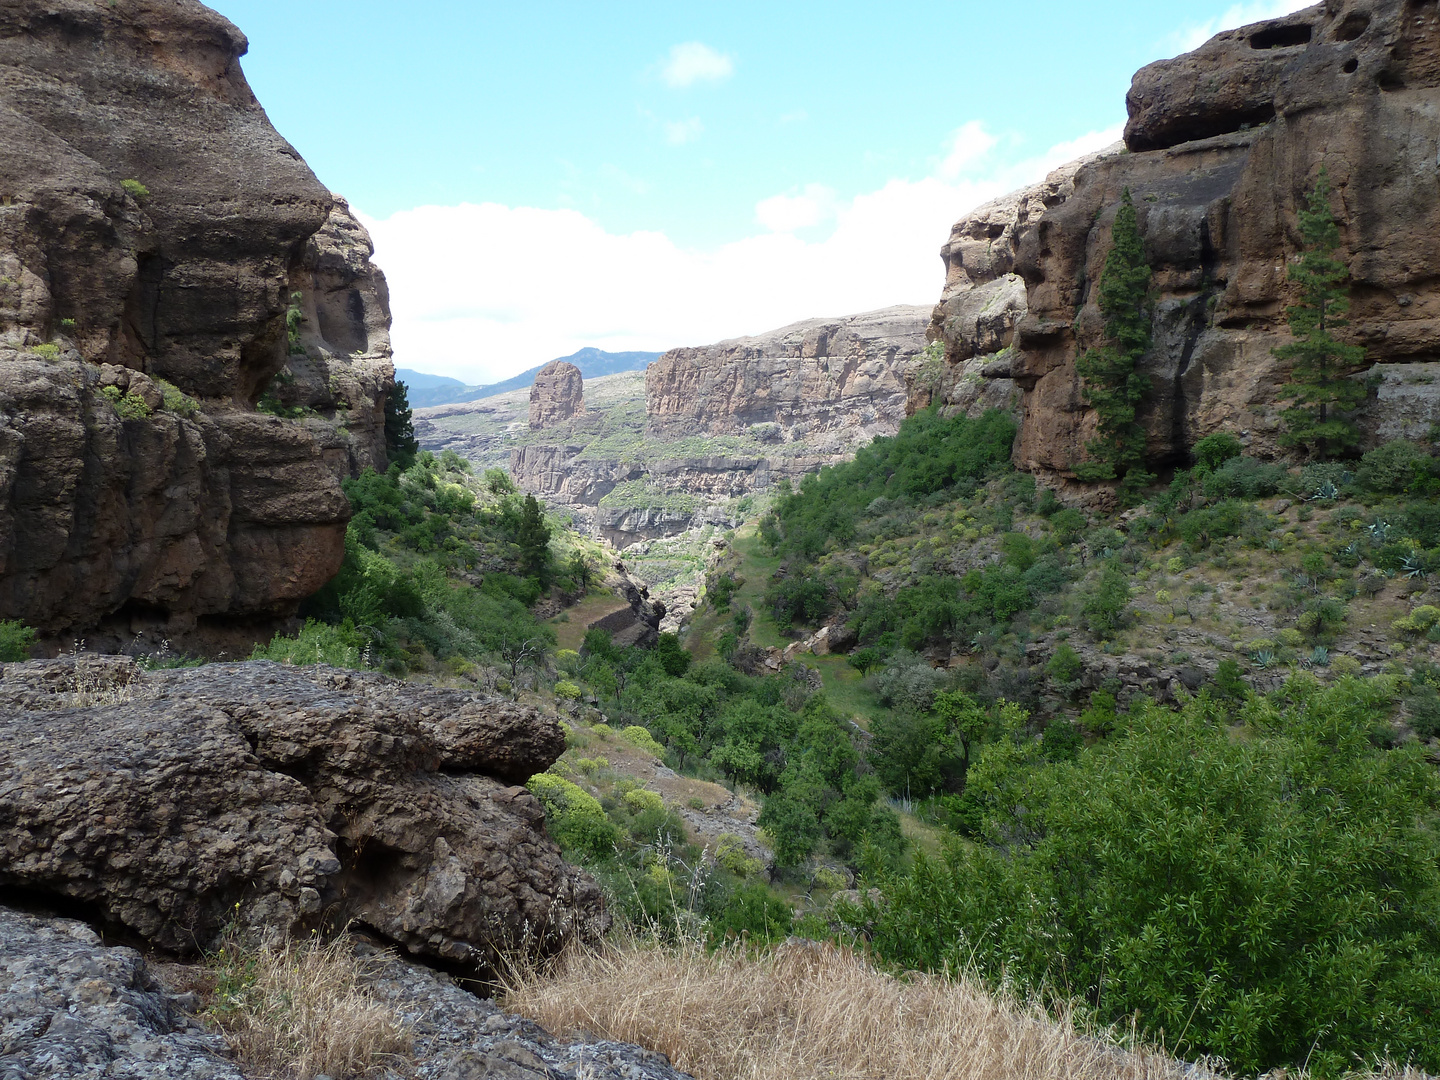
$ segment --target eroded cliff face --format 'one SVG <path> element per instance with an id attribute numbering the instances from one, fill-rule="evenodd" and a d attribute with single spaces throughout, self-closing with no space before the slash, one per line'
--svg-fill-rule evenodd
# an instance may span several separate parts
<path id="1" fill-rule="evenodd" d="M 96 646 L 151 632 L 194 648 L 242 647 L 270 630 L 339 569 L 348 505 L 336 478 L 360 465 L 383 462 L 382 400 L 392 383 L 384 280 L 369 262 L 369 237 L 270 124 L 239 69 L 246 40 L 232 24 L 193 0 L 127 0 L 106 6 L 82 0 L 25 0 L 0 7 L 0 584 L 0 618 L 21 618 L 54 640 L 87 634 Z M 257 413 L 253 405 L 290 360 L 287 383 L 312 388 L 305 402 L 320 413 L 298 422 Z M 298 305 L 304 356 L 291 357 L 286 314 Z"/>
<path id="2" fill-rule="evenodd" d="M 1322 167 L 1328 170 L 1352 284 L 1350 340 L 1365 347 L 1379 389 L 1357 419 L 1368 440 L 1423 435 L 1440 416 L 1440 296 L 1433 268 L 1440 256 L 1440 190 L 1436 181 L 1440 120 L 1440 11 L 1433 2 L 1330 0 L 1290 16 L 1220 34 L 1197 51 L 1140 70 L 1128 96 L 1127 144 L 1061 169 L 1042 185 L 976 212 L 956 225 L 946 249 L 947 285 L 930 332 L 944 342 L 953 385 L 966 373 L 1012 379 L 1022 392 L 1023 422 L 1014 457 L 1023 468 L 1067 478 L 1094 432 L 1094 416 L 1082 399 L 1074 359 L 1102 339 L 1104 321 L 1094 301 L 1116 210 L 1126 187 L 1132 192 L 1154 277 L 1154 347 L 1145 361 L 1154 390 L 1142 409 L 1152 466 L 1184 463 L 1194 441 L 1218 430 L 1234 431 L 1257 457 L 1280 455 L 1277 391 L 1289 374 L 1270 349 L 1289 340 L 1284 308 L 1296 298 L 1285 267 L 1301 248 L 1297 212 Z"/>
<path id="3" fill-rule="evenodd" d="M 776 424 L 785 442 L 849 428 L 848 433 L 865 442 L 876 434 L 893 434 L 905 412 L 907 367 L 923 349 L 926 308 L 899 306 L 844 318 L 805 320 L 762 335 L 728 340 L 709 346 L 672 349 L 646 369 L 647 434 L 663 438 L 691 435 L 741 433 L 756 425 Z"/>

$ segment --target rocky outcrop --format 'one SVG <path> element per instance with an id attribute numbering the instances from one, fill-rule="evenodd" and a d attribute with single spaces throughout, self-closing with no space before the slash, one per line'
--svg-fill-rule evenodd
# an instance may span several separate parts
<path id="1" fill-rule="evenodd" d="M 669 350 L 646 370 L 647 432 L 654 437 L 668 438 L 688 435 L 742 433 L 759 425 L 777 425 L 779 437 L 791 441 L 846 428 L 862 443 L 877 434 L 892 434 L 903 418 L 906 399 L 905 372 L 923 348 L 928 308 L 899 306 L 845 318 L 805 320 L 762 335 L 728 340 L 709 346 Z"/>
<path id="2" fill-rule="evenodd" d="M 186 954 L 204 948 L 229 923 L 270 933 L 293 933 L 327 915 L 360 923 L 413 952 L 487 971 L 502 950 L 521 943 L 547 950 L 600 927 L 600 894 L 592 879 L 564 863 L 543 829 L 543 810 L 520 784 L 558 758 L 565 741 L 557 721 L 530 708 L 475 694 L 427 689 L 375 675 L 256 662 L 147 673 L 125 660 L 83 657 L 5 666 L 0 674 L 0 889 L 61 898 L 167 949 Z"/>
<path id="3" fill-rule="evenodd" d="M 583 378 L 579 369 L 571 364 L 558 359 L 547 364 L 537 373 L 530 392 L 529 417 L 528 423 L 531 430 L 539 430 L 557 425 L 584 413 Z"/>
<path id="4" fill-rule="evenodd" d="M 1289 340 L 1284 308 L 1296 298 L 1285 265 L 1301 248 L 1296 213 L 1322 166 L 1328 170 L 1353 291 L 1348 339 L 1367 348 L 1368 372 L 1381 387 L 1357 419 L 1369 439 L 1423 435 L 1440 417 L 1440 393 L 1407 374 L 1434 363 L 1440 346 L 1440 295 L 1432 281 L 1440 212 L 1434 148 L 1440 140 L 1435 104 L 1440 82 L 1440 17 L 1433 5 L 1401 0 L 1332 0 L 1292 15 L 1220 34 L 1195 52 L 1147 67 L 1136 75 L 1127 102 L 1126 151 L 1105 152 L 1060 171 L 1044 184 L 958 224 L 946 249 L 947 287 L 933 324 L 954 370 L 1009 333 L 1011 348 L 980 372 L 1013 380 L 1022 392 L 1022 426 L 1014 457 L 1022 468 L 1067 477 L 1094 431 L 1094 416 L 1082 400 L 1074 359 L 1101 339 L 1104 324 L 1094 300 L 1116 209 L 1125 188 L 1132 192 L 1154 277 L 1154 346 L 1145 363 L 1154 389 L 1142 408 L 1152 466 L 1184 462 L 1194 441 L 1219 429 L 1236 432 L 1255 456 L 1280 455 L 1277 391 L 1289 373 L 1270 349 Z M 998 284 L 1011 269 L 1025 285 L 1023 305 L 1011 285 Z M 968 315 L 976 308 L 1005 315 L 989 325 Z"/>
<path id="5" fill-rule="evenodd" d="M 383 280 L 368 260 L 368 238 L 267 120 L 239 70 L 246 39 L 228 21 L 193 0 L 98 5 L 84 0 L 24 1 L 0 9 L 0 424 L 0 618 L 21 618 L 55 641 L 80 636 L 113 644 L 152 631 L 184 648 L 238 647 L 268 633 L 338 569 L 348 508 L 336 476 L 384 458 L 378 423 L 391 379 Z M 313 389 L 302 403 L 328 410 L 297 423 L 255 414 L 254 404 L 284 370 L 291 350 L 286 313 L 297 305 L 306 358 L 288 378 Z"/>
<path id="6" fill-rule="evenodd" d="M 77 920 L 0 908 L 0 1008 L 4 1034 L 0 1046 L 0 1074 L 11 1080 L 36 1080 L 40 1077 L 203 1080 L 240 1080 L 251 1073 L 233 1059 L 225 1040 L 194 1015 L 205 999 L 190 986 L 205 989 L 214 982 L 214 970 L 147 959 L 133 948 L 106 944 L 92 928 Z M 517 1080 L 690 1080 L 661 1054 L 631 1045 L 590 1038 L 557 1039 L 538 1025 L 460 987 L 446 975 L 399 959 L 361 937 L 347 941 L 367 973 L 364 988 L 410 1038 L 410 1053 L 391 1063 L 416 1080 L 463 1080 L 488 1077 Z"/>

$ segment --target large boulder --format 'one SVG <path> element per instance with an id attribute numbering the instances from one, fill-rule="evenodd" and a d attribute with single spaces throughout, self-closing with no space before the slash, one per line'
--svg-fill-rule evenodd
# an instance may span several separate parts
<path id="1" fill-rule="evenodd" d="M 109 646 L 151 632 L 186 648 L 240 648 L 268 634 L 339 567 L 348 508 L 338 479 L 365 464 L 383 465 L 382 405 L 392 383 L 386 295 L 363 230 L 270 124 L 239 69 L 247 41 L 231 23 L 194 0 L 129 0 L 121 5 L 75 0 L 20 0 L 0 6 L 0 577 L 0 618 L 20 618 L 61 644 L 79 636 Z M 319 410 L 302 421 L 256 416 L 255 403 L 274 388 L 279 383 L 313 389 L 292 403 Z"/>
<path id="2" fill-rule="evenodd" d="M 7 665 L 0 672 L 0 888 L 65 899 L 168 949 L 186 954 L 207 946 L 230 923 L 268 933 L 294 933 L 324 917 L 356 921 L 412 951 L 484 971 L 512 946 L 550 950 L 601 925 L 600 893 L 592 879 L 565 863 L 544 829 L 542 808 L 520 784 L 555 760 L 565 747 L 558 721 L 531 708 L 476 694 L 423 688 L 371 674 L 253 662 L 146 673 L 124 659 L 83 657 Z"/>
<path id="3" fill-rule="evenodd" d="M 1297 214 L 1323 166 L 1328 172 L 1353 289 L 1348 340 L 1367 349 L 1367 371 L 1380 388 L 1356 419 L 1369 443 L 1385 438 L 1422 436 L 1440 416 L 1432 369 L 1440 344 L 1440 299 L 1431 268 L 1440 256 L 1440 192 L 1435 183 L 1435 146 L 1440 143 L 1440 15 L 1434 5 L 1401 0 L 1331 0 L 1291 15 L 1222 33 L 1196 51 L 1148 66 L 1136 75 L 1129 96 L 1126 144 L 1073 164 L 1041 184 L 957 224 L 945 254 L 950 274 L 933 325 L 956 369 L 1009 334 L 1008 350 L 971 374 L 1012 380 L 1022 393 L 1022 426 L 1014 458 L 1022 468 L 1067 478 L 1094 434 L 1095 416 L 1084 402 L 1074 360 L 1104 337 L 1096 296 L 1115 213 L 1126 188 L 1132 193 L 1154 278 L 1154 346 L 1145 363 L 1153 390 L 1141 409 L 1151 466 L 1183 464 L 1196 440 L 1222 429 L 1240 435 L 1251 455 L 1281 455 L 1278 391 L 1290 373 L 1270 350 L 1290 339 L 1284 311 L 1297 297 L 1285 268 L 1302 247 Z M 1023 303 L 996 284 L 1010 272 L 1024 282 Z M 971 311 L 1003 313 L 997 332 Z"/>

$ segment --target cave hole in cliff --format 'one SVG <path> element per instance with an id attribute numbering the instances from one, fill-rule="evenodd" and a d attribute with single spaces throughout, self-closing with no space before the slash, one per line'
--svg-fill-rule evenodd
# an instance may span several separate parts
<path id="1" fill-rule="evenodd" d="M 1146 145 L 1144 149 L 1164 149 L 1185 143 L 1233 133 L 1270 123 L 1277 116 L 1274 103 L 1266 103 L 1250 109 L 1215 115 L 1187 117 L 1188 121 L 1167 129 L 1153 145 Z"/>
<path id="2" fill-rule="evenodd" d="M 1399 71 L 1391 68 L 1385 68 L 1377 75 L 1376 80 L 1378 88 L 1386 93 L 1405 89 L 1406 85 L 1404 80 Z"/>
<path id="3" fill-rule="evenodd" d="M 1313 28 L 1308 24 L 1292 25 L 1271 27 L 1258 31 L 1249 38 L 1251 49 L 1262 50 L 1300 46 L 1311 42 L 1313 35 Z"/>
<path id="4" fill-rule="evenodd" d="M 1344 42 L 1354 41 L 1362 35 L 1369 26 L 1371 19 L 1369 12 L 1357 11 L 1350 14 L 1342 21 L 1335 33 L 1335 39 Z"/>
<path id="5" fill-rule="evenodd" d="M 1342 67 L 1342 71 L 1347 74 L 1353 74 L 1358 68 L 1358 59 L 1351 57 Z"/>

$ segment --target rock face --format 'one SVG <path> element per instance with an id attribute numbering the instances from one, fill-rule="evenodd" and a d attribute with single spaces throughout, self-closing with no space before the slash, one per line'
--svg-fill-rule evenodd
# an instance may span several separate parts
<path id="1" fill-rule="evenodd" d="M 904 415 L 906 396 L 904 372 L 925 345 L 924 334 L 928 308 L 894 307 L 845 318 L 807 320 L 758 336 L 734 339 L 703 347 L 672 349 L 646 369 L 647 433 L 658 438 L 743 432 L 755 425 L 776 424 L 787 441 L 846 428 L 868 431 L 868 436 L 893 433 Z"/>
<path id="2" fill-rule="evenodd" d="M 520 784 L 564 751 L 559 722 L 526 707 L 476 694 L 426 689 L 374 675 L 255 662 L 146 673 L 121 658 L 81 658 L 5 665 L 0 676 L 0 888 L 66 899 L 165 948 L 188 954 L 206 946 L 232 920 L 268 933 L 294 933 L 325 914 L 356 921 L 410 950 L 484 971 L 501 949 L 523 942 L 550 949 L 600 926 L 600 892 L 592 879 L 566 864 L 544 832 L 542 809 Z"/>
<path id="3" fill-rule="evenodd" d="M 22 0 L 0 8 L 0 470 L 0 618 L 21 618 L 57 641 L 79 635 L 113 643 L 150 631 L 187 647 L 237 646 L 268 632 L 338 569 L 348 506 L 335 478 L 360 465 L 384 461 L 379 421 L 391 380 L 384 281 L 368 260 L 369 238 L 270 125 L 239 69 L 246 39 L 228 21 L 193 0 L 102 5 L 83 0 Z M 286 379 L 310 388 L 302 397 L 326 414 L 289 423 L 255 413 L 254 404 L 283 371 L 292 348 L 306 352 Z M 300 312 L 300 343 L 289 342 L 287 311 Z"/>
<path id="4" fill-rule="evenodd" d="M 529 427 L 534 431 L 557 425 L 585 412 L 583 389 L 583 378 L 580 371 L 575 365 L 556 359 L 540 368 L 530 392 Z"/>
<path id="5" fill-rule="evenodd" d="M 225 1040 L 186 1015 L 175 998 L 159 985 L 139 952 L 131 948 L 106 947 L 94 930 L 76 920 L 44 917 L 0 908 L 0 1014 L 4 1019 L 4 1037 L 0 1047 L 0 1075 L 21 1080 L 44 1077 L 110 1077 L 139 1080 L 161 1077 L 200 1080 L 244 1080 L 244 1073 L 229 1059 Z"/>
<path id="6" fill-rule="evenodd" d="M 1440 416 L 1440 390 L 1415 374 L 1435 363 L 1440 342 L 1440 297 L 1433 280 L 1440 220 L 1434 148 L 1440 141 L 1440 11 L 1408 0 L 1331 0 L 1292 15 L 1220 34 L 1199 50 L 1139 71 L 1127 99 L 1126 152 L 1107 151 L 1061 170 L 1038 187 L 986 208 L 958 224 L 946 249 L 947 287 L 932 325 L 952 365 L 947 380 L 1009 334 L 1011 347 L 979 373 L 1012 380 L 1022 391 L 1023 422 L 1014 457 L 1024 469 L 1067 477 L 1094 431 L 1094 415 L 1082 401 L 1074 359 L 1103 336 L 1103 319 L 1094 301 L 1121 192 L 1131 189 L 1154 276 L 1154 347 L 1145 362 L 1154 390 L 1142 409 L 1152 466 L 1184 462 L 1194 441 L 1218 430 L 1234 431 L 1258 457 L 1280 455 L 1277 393 L 1289 371 L 1270 351 L 1290 338 L 1283 311 L 1296 297 L 1285 267 L 1301 248 L 1297 212 L 1322 167 L 1328 169 L 1352 286 L 1349 340 L 1364 347 L 1380 390 L 1356 420 L 1369 439 L 1423 435 Z M 1024 283 L 1023 302 L 1009 273 Z M 974 309 L 1000 318 L 969 317 Z"/>

